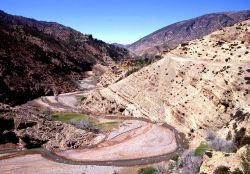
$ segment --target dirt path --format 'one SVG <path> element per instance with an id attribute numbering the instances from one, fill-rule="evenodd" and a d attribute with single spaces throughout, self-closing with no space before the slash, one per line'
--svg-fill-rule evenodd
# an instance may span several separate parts
<path id="1" fill-rule="evenodd" d="M 174 133 L 169 130 L 157 125 L 147 125 L 147 126 L 132 131 L 127 133 L 127 138 L 122 138 L 122 141 L 119 141 L 119 135 L 116 139 L 116 143 L 110 144 L 103 147 L 101 144 L 98 148 L 79 150 L 72 150 L 59 152 L 56 154 L 71 160 L 82 161 L 96 161 L 97 158 L 100 161 L 113 161 L 122 160 L 137 159 L 141 159 L 149 157 L 156 157 L 163 154 L 169 154 L 176 151 L 177 147 L 178 147 L 175 138 Z M 161 132 L 161 134 L 157 136 L 158 133 Z"/>
<path id="2" fill-rule="evenodd" d="M 64 151 L 58 151 L 54 152 L 43 149 L 36 149 L 20 151 L 13 150 L 10 154 L 2 154 L 0 157 L 0 173 L 44 173 L 43 169 L 48 170 L 48 173 L 64 173 L 63 171 L 67 171 L 66 173 L 77 173 L 81 170 L 87 173 L 96 173 L 107 170 L 105 173 L 110 173 L 120 166 L 130 166 L 150 164 L 168 160 L 175 155 L 182 152 L 184 147 L 184 144 L 182 139 L 175 129 L 167 125 L 154 124 L 150 121 L 130 118 L 130 119 L 114 116 L 108 116 L 102 115 L 102 117 L 96 119 L 102 119 L 113 120 L 122 119 L 120 126 L 108 133 L 105 140 L 96 147 L 88 149 L 75 149 Z M 91 83 L 90 87 L 91 87 L 90 91 L 79 91 L 71 93 L 63 94 L 56 96 L 45 96 L 35 100 L 31 103 L 43 108 L 47 108 L 53 111 L 68 112 L 82 112 L 76 107 L 78 98 L 95 89 Z M 72 165 L 79 165 L 82 167 L 76 167 L 80 170 L 73 169 Z M 99 166 L 118 166 L 116 167 L 98 167 Z M 33 166 L 37 167 L 39 170 L 35 171 Z M 90 79 L 85 80 L 89 83 Z M 32 165 L 29 164 L 32 160 Z"/>
<path id="3" fill-rule="evenodd" d="M 184 147 L 183 146 L 182 138 L 180 137 L 172 127 L 168 127 L 168 125 L 160 125 L 154 124 L 140 120 L 125 120 L 119 131 L 112 132 L 111 136 L 105 141 L 101 143 L 96 147 L 88 149 L 78 149 L 63 151 L 52 152 L 45 149 L 35 149 L 18 151 L 12 149 L 8 151 L 1 151 L 0 149 L 0 154 L 3 153 L 5 154 L 0 155 L 0 161 L 2 161 L 14 158 L 20 158 L 23 156 L 33 154 L 40 154 L 49 160 L 60 163 L 75 165 L 81 165 L 122 166 L 130 166 L 150 164 L 154 163 L 168 160 L 175 155 L 182 152 Z M 123 128 L 124 125 L 127 128 Z M 1 169 L 1 162 L 0 167 Z"/>
<path id="4" fill-rule="evenodd" d="M 119 171 L 123 168 L 119 167 L 107 166 L 85 165 L 79 165 L 60 163 L 48 159 L 39 154 L 27 154 L 25 155 L 19 156 L 3 160 L 0 160 L 0 173 L 5 174 L 113 174 L 115 170 L 116 171 Z"/>
<path id="5" fill-rule="evenodd" d="M 57 151 L 54 155 L 68 160 L 82 162 L 86 162 L 102 164 L 109 164 L 109 163 L 121 165 L 137 164 L 141 164 L 163 160 L 167 159 L 165 155 L 170 155 L 174 153 L 183 149 L 182 144 L 179 137 L 174 129 L 170 129 L 161 125 L 154 124 L 149 122 L 140 120 L 131 119 L 129 120 L 122 120 L 122 121 L 118 129 L 115 129 L 106 135 L 107 138 L 100 144 L 96 147 L 89 149 L 75 149 L 64 151 Z M 70 93 L 62 94 L 58 96 L 46 96 L 34 101 L 42 107 L 48 108 L 54 111 L 67 112 L 81 112 L 76 108 L 77 102 L 77 97 L 84 95 L 90 92 L 95 89 L 91 85 L 91 89 L 83 92 L 79 91 Z M 112 122 L 117 116 L 111 116 L 106 118 Z M 86 78 L 87 83 L 91 83 L 91 78 Z M 102 119 L 104 118 L 97 117 L 97 119 Z M 128 160 L 132 160 L 129 163 Z"/>
<path id="6" fill-rule="evenodd" d="M 7 151 L 0 151 L 0 173 L 26 173 L 38 173 L 44 170 L 49 170 L 43 173 L 62 173 L 60 168 L 63 168 L 66 173 L 77 173 L 86 169 L 87 173 L 97 173 L 104 169 L 111 174 L 115 171 L 123 169 L 119 167 L 128 167 L 132 166 L 152 164 L 168 160 L 177 154 L 182 154 L 184 147 L 183 139 L 174 128 L 165 124 L 161 125 L 154 124 L 149 121 L 137 119 L 125 119 L 121 127 L 117 130 L 111 133 L 109 138 L 105 141 L 101 143 L 96 147 L 88 149 L 79 149 L 57 152 L 49 151 L 45 149 L 17 150 L 11 149 Z M 118 119 L 118 117 L 108 116 L 104 119 Z M 74 170 L 73 165 L 82 166 L 74 168 L 80 170 Z M 34 171 L 34 167 L 37 167 L 37 172 Z M 111 167 L 100 167 L 102 166 L 113 166 Z M 30 160 L 34 162 L 30 165 Z"/>
<path id="7" fill-rule="evenodd" d="M 69 93 L 60 94 L 56 96 L 44 96 L 30 102 L 32 104 L 42 108 L 48 109 L 53 111 L 64 112 L 80 112 L 78 108 L 76 107 L 78 103 L 78 100 L 84 95 L 86 95 L 94 90 L 98 89 L 97 82 L 96 78 L 92 72 L 88 72 L 88 77 L 85 78 L 81 80 L 79 80 L 79 85 L 82 90 Z"/>
<path id="8" fill-rule="evenodd" d="M 202 59 L 187 57 L 182 57 L 172 54 L 167 55 L 167 57 L 171 58 L 169 59 L 175 60 L 181 62 L 193 62 L 197 64 L 197 63 L 209 65 L 227 66 L 245 66 L 250 63 L 249 61 L 243 62 L 233 62 L 217 61 L 209 61 L 209 59 Z"/>

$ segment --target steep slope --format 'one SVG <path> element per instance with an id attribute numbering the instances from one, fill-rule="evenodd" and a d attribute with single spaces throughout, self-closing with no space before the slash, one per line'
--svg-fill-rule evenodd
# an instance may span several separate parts
<path id="1" fill-rule="evenodd" d="M 167 50 L 175 48 L 178 44 L 192 40 L 200 38 L 218 29 L 228 26 L 230 26 L 236 23 L 250 18 L 250 10 L 246 11 L 235 12 L 221 13 L 217 13 L 209 14 L 192 19 L 184 21 L 179 22 L 165 27 L 145 37 L 130 45 L 129 45 L 128 49 L 132 52 L 138 55 L 149 54 L 153 54 L 160 53 Z"/>
<path id="2" fill-rule="evenodd" d="M 0 11 L 0 83 L 0 102 L 12 104 L 20 104 L 42 95 L 49 95 L 73 90 L 78 88 L 78 79 L 82 77 L 86 71 L 91 71 L 95 65 L 109 66 L 110 63 L 116 64 L 121 60 L 128 57 L 128 51 L 103 42 L 94 38 L 90 35 L 85 35 L 68 27 L 52 22 L 44 22 L 17 16 L 8 15 L 2 11 Z"/>
<path id="3" fill-rule="evenodd" d="M 81 106 L 95 112 L 100 112 L 119 113 L 130 116 L 137 117 L 145 117 L 158 122 L 166 122 L 186 134 L 188 138 L 192 139 L 195 135 L 200 135 L 203 130 L 212 130 L 217 131 L 229 122 L 238 110 L 250 113 L 250 90 L 249 86 L 250 80 L 250 53 L 249 55 L 250 20 L 235 25 L 213 33 L 201 39 L 203 42 L 198 40 L 185 44 L 184 50 L 182 45 L 170 53 L 164 55 L 164 58 L 146 67 L 124 79 L 87 97 Z M 192 55 L 183 54 L 187 51 L 192 51 Z M 223 46 L 219 44 L 225 36 Z M 217 54 L 216 58 L 211 58 L 212 54 Z M 230 55 L 229 61 L 225 60 Z"/>

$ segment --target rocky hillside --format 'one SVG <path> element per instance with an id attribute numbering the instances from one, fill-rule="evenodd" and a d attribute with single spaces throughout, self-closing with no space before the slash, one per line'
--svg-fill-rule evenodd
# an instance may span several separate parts
<path id="1" fill-rule="evenodd" d="M 248 25 L 249 25 L 247 20 L 246 22 L 242 22 L 234 25 L 234 26 L 221 29 L 209 35 L 197 40 L 191 41 L 187 43 L 180 44 L 175 50 L 171 51 L 171 53 L 176 55 L 183 56 L 191 58 L 195 57 L 200 60 L 209 61 L 216 61 L 214 62 L 222 61 L 226 63 L 245 62 L 249 62 L 250 52 L 249 54 L 250 48 L 249 49 L 250 41 L 250 34 L 249 36 L 250 31 Z"/>
<path id="2" fill-rule="evenodd" d="M 31 106 L 25 105 L 13 107 L 6 105 L 0 104 L 0 148 L 9 147 L 13 146 L 16 147 L 30 148 L 45 147 L 48 149 L 53 149 L 57 148 L 61 149 L 78 148 L 80 147 L 85 148 L 93 145 L 98 142 L 96 138 L 98 139 L 98 135 L 92 132 L 77 128 L 71 125 L 56 121 L 52 121 L 50 115 L 43 113 L 36 108 Z"/>
<path id="3" fill-rule="evenodd" d="M 171 25 L 165 27 L 145 37 L 130 45 L 129 45 L 128 49 L 132 52 L 138 55 L 149 54 L 153 54 L 160 53 L 164 51 L 175 48 L 178 44 L 192 40 L 200 38 L 218 29 L 228 26 L 230 26 L 236 23 L 250 18 L 250 10 L 246 11 L 235 12 L 221 13 L 217 13 L 209 14 L 192 19 L 175 23 Z"/>
<path id="4" fill-rule="evenodd" d="M 87 109 L 93 112 L 100 112 L 117 113 L 133 117 L 144 117 L 152 120 L 156 122 L 165 122 L 175 127 L 179 132 L 183 132 L 188 140 L 190 149 L 182 154 L 176 161 L 170 161 L 170 165 L 165 165 L 160 169 L 166 173 L 249 173 L 250 169 L 250 99 L 250 48 L 250 19 L 214 32 L 202 38 L 181 44 L 175 49 L 168 53 L 163 54 L 164 58 L 150 65 L 145 67 L 122 80 L 105 88 L 86 96 L 81 105 L 82 108 Z"/>
<path id="5" fill-rule="evenodd" d="M 96 112 L 100 111 L 112 113 L 119 113 L 130 116 L 137 117 L 145 117 L 158 122 L 166 122 L 186 134 L 188 138 L 193 139 L 196 135 L 200 135 L 203 130 L 212 130 L 217 131 L 230 121 L 237 111 L 250 112 L 250 58 L 249 48 L 250 26 L 250 20 L 249 20 L 215 32 L 201 39 L 190 42 L 180 46 L 171 52 L 164 55 L 164 58 L 136 72 L 124 79 L 106 88 L 96 92 L 86 98 L 82 104 L 83 107 Z"/>
<path id="6" fill-rule="evenodd" d="M 11 104 L 21 104 L 42 95 L 51 95 L 62 92 L 65 92 L 77 89 L 78 85 L 78 79 L 84 75 L 84 72 L 92 70 L 95 65 L 105 66 L 109 66 L 110 63 L 116 64 L 121 60 L 128 57 L 128 51 L 110 44 L 107 44 L 99 40 L 95 39 L 90 35 L 85 35 L 68 27 L 52 22 L 48 22 L 38 21 L 18 16 L 13 16 L 0 11 L 0 87 L 0 102 Z M 94 69 L 98 71 L 98 67 Z"/>

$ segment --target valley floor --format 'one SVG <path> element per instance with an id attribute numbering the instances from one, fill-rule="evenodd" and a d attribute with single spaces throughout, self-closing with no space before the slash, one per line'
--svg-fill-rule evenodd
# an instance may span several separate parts
<path id="1" fill-rule="evenodd" d="M 110 174 L 116 171 L 122 172 L 123 170 L 131 173 L 136 172 L 138 167 L 133 167 L 133 166 L 151 164 L 169 159 L 174 155 L 182 150 L 182 143 L 180 143 L 180 137 L 178 136 L 173 128 L 166 125 L 150 123 L 144 120 L 132 119 L 124 119 L 114 115 L 96 117 L 100 122 L 115 121 L 119 121 L 119 127 L 105 134 L 105 138 L 95 147 L 87 149 L 76 149 L 56 151 L 53 157 L 44 155 L 44 154 L 37 152 L 33 153 L 21 153 L 17 152 L 10 154 L 6 153 L 0 155 L 0 173 L 59 173 L 81 173 L 94 174 L 105 173 Z M 58 112 L 80 112 L 76 106 L 78 97 L 80 99 L 85 92 L 73 92 L 75 93 L 62 94 L 58 96 L 52 96 L 42 97 L 30 103 L 42 108 L 46 108 Z M 132 167 L 112 167 L 114 166 L 130 166 Z M 103 139 L 103 134 L 98 138 Z M 64 159 L 57 162 L 58 158 Z"/>
<path id="2" fill-rule="evenodd" d="M 103 173 L 112 174 L 114 170 L 118 170 L 122 169 L 118 167 L 106 166 L 82 165 L 73 165 L 58 163 L 47 159 L 43 157 L 39 154 L 28 154 L 30 155 L 19 156 L 3 160 L 0 160 L 0 172 L 6 174 L 56 174 L 60 173 L 61 174 L 84 174 L 82 173 L 91 174 L 98 174 Z"/>

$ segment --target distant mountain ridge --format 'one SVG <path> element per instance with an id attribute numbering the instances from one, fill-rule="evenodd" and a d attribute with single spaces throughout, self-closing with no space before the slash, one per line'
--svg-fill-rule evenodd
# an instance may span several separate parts
<path id="1" fill-rule="evenodd" d="M 122 48 L 128 48 L 129 46 L 129 44 L 122 44 L 116 43 L 112 43 L 112 45 Z"/>
<path id="2" fill-rule="evenodd" d="M 245 11 L 236 12 L 214 13 L 205 15 L 188 20 L 183 21 L 172 24 L 154 32 L 146 36 L 132 44 L 126 49 L 138 55 L 149 54 L 155 54 L 171 49 L 175 48 L 178 44 L 192 40 L 197 39 L 201 37 L 209 34 L 216 30 L 224 27 L 233 25 L 234 24 L 245 20 L 250 19 L 250 9 Z"/>
<path id="3" fill-rule="evenodd" d="M 43 95 L 51 95 L 63 92 L 71 91 L 77 89 L 77 85 L 76 80 L 84 75 L 84 72 L 92 70 L 92 67 L 97 64 L 101 64 L 105 66 L 109 65 L 110 61 L 116 63 L 129 56 L 128 51 L 126 50 L 93 38 L 92 35 L 86 35 L 57 23 L 53 22 L 36 21 L 36 20 L 18 16 L 9 15 L 2 11 L 0 11 L 0 87 L 0 102 L 11 104 L 19 104 Z"/>

